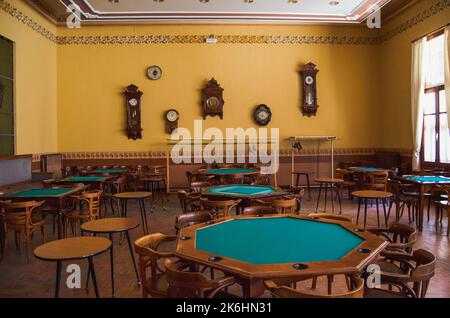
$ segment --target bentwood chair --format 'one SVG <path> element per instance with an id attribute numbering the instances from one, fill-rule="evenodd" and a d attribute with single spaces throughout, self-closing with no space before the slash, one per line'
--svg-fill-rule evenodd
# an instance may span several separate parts
<path id="1" fill-rule="evenodd" d="M 180 203 L 181 208 L 183 213 L 188 213 L 201 210 L 200 209 L 200 195 L 199 193 L 195 193 L 183 190 L 179 190 L 181 191 L 178 191 L 178 196 Z"/>
<path id="2" fill-rule="evenodd" d="M 173 298 L 203 298 L 226 297 L 231 297 L 234 296 L 224 291 L 227 287 L 234 285 L 236 281 L 234 277 L 224 277 L 210 280 L 201 273 L 195 270 L 195 266 L 189 263 L 180 261 L 176 262 L 170 259 L 166 259 L 165 262 L 167 281 L 169 285 L 168 290 L 168 297 Z"/>
<path id="3" fill-rule="evenodd" d="M 211 211 L 199 211 L 197 212 L 187 213 L 176 216 L 175 223 L 175 229 L 178 234 L 179 230 L 185 227 L 207 222 L 212 220 L 212 216 L 210 212 Z"/>
<path id="4" fill-rule="evenodd" d="M 270 215 L 274 215 L 278 214 L 278 210 L 276 208 L 268 206 L 248 206 L 250 207 L 245 207 L 242 213 L 242 215 L 249 216 L 259 216 Z"/>
<path id="5" fill-rule="evenodd" d="M 116 214 L 115 213 L 115 209 L 114 208 L 115 204 L 114 195 L 120 193 L 125 192 L 128 185 L 128 180 L 127 176 L 123 176 L 113 180 L 105 183 L 105 184 L 103 188 L 102 198 L 104 206 L 104 215 L 105 217 L 107 213 L 107 209 L 108 201 L 110 206 L 112 215 Z M 120 207 L 117 207 L 117 211 L 120 212 Z M 118 200 L 116 203 L 119 204 Z"/>
<path id="6" fill-rule="evenodd" d="M 292 288 L 293 287 L 286 286 L 286 281 L 280 284 L 273 280 L 268 280 L 264 281 L 265 287 L 270 291 L 273 296 L 280 298 L 362 298 L 364 294 L 364 280 L 355 275 L 346 277 L 348 288 L 349 286 L 349 291 L 340 293 L 330 294 L 322 295 L 324 294 L 317 294 L 312 293 L 308 290 L 300 290 Z M 296 281 L 293 281 L 289 283 L 296 283 Z"/>
<path id="7" fill-rule="evenodd" d="M 100 218 L 102 191 L 100 190 L 94 190 L 89 192 L 85 192 L 79 195 L 73 196 L 78 202 L 80 209 L 72 211 L 67 215 L 67 227 L 70 225 L 73 235 L 75 235 L 75 230 L 74 226 L 76 222 L 81 227 L 81 223 L 90 221 L 95 220 Z"/>
<path id="8" fill-rule="evenodd" d="M 195 193 L 199 193 L 201 192 L 201 188 L 207 187 L 211 187 L 212 185 L 210 182 L 206 181 L 193 181 L 195 182 L 191 182 L 190 187 L 191 191 Z"/>
<path id="9" fill-rule="evenodd" d="M 409 225 L 405 224 L 397 223 L 393 223 L 387 228 L 368 228 L 367 231 L 384 238 L 390 244 L 384 249 L 394 251 L 405 252 L 409 254 L 413 251 L 413 247 L 417 240 L 417 230 L 413 227 Z"/>
<path id="10" fill-rule="evenodd" d="M 164 251 L 158 250 L 164 245 L 176 241 L 177 236 L 166 235 L 159 233 L 154 233 L 137 239 L 134 243 L 135 251 L 138 255 L 138 262 L 142 291 L 142 295 L 145 299 L 149 296 L 154 297 L 163 298 L 168 296 L 168 285 L 166 273 L 164 269 L 159 266 L 158 261 L 173 257 L 174 257 L 173 251 Z M 150 268 L 150 276 L 147 275 L 147 269 Z"/>
<path id="11" fill-rule="evenodd" d="M 30 244 L 33 234 L 36 230 L 40 229 L 42 236 L 43 242 L 45 242 L 45 221 L 40 212 L 40 208 L 44 203 L 44 201 L 37 202 L 37 201 L 20 202 L 0 201 L 0 210 L 3 210 L 0 217 L 2 221 L 0 225 L 2 228 L 2 258 L 3 259 L 6 250 L 7 232 L 14 232 L 16 248 L 20 253 L 20 240 L 22 235 L 25 240 L 27 261 L 30 262 L 29 254 Z"/>
<path id="12" fill-rule="evenodd" d="M 388 172 L 386 171 L 381 171 L 377 172 L 373 172 L 369 174 L 369 190 L 387 191 Z"/>
<path id="13" fill-rule="evenodd" d="M 435 188 L 439 191 L 434 191 L 436 192 L 435 196 L 437 196 L 435 199 L 435 204 L 436 222 L 435 220 L 437 230 L 438 226 L 442 224 L 442 220 L 445 213 L 447 216 L 448 223 L 447 226 L 447 236 L 449 236 L 450 234 L 450 203 L 449 199 L 450 191 L 450 186 L 445 186 L 447 187 L 439 187 Z"/>
<path id="14" fill-rule="evenodd" d="M 383 253 L 383 257 L 390 260 L 394 264 L 399 264 L 395 267 L 388 271 L 381 271 L 381 284 L 388 284 L 389 290 L 378 288 L 367 288 L 365 291 L 365 297 L 370 298 L 391 298 L 400 297 L 425 298 L 431 279 L 435 273 L 435 265 L 436 259 L 433 254 L 423 249 L 419 249 L 410 254 L 399 252 L 387 252 Z M 393 290 L 394 286 L 398 290 Z"/>
<path id="15" fill-rule="evenodd" d="M 344 180 L 342 183 L 337 184 L 341 189 L 341 193 L 345 192 L 343 190 L 347 189 L 348 193 L 348 197 L 351 201 L 352 197 L 351 193 L 356 190 L 357 184 L 353 179 L 353 172 L 348 170 L 338 168 L 337 170 L 336 168 L 335 174 L 336 178 Z"/>
<path id="16" fill-rule="evenodd" d="M 200 201 L 201 209 L 211 211 L 211 212 L 214 216 L 214 218 L 223 217 L 228 217 L 232 209 L 237 207 L 241 201 L 242 200 L 228 200 L 220 201 L 210 200 L 207 198 L 201 198 Z"/>
<path id="17" fill-rule="evenodd" d="M 288 198 L 284 199 L 279 199 L 271 201 L 271 206 L 277 210 L 279 214 L 295 214 L 297 210 L 297 201 L 295 198 L 291 199 L 292 198 Z"/>
<path id="18" fill-rule="evenodd" d="M 388 218 L 394 202 L 396 206 L 396 221 L 398 222 L 402 216 L 404 211 L 406 205 L 408 211 L 408 217 L 409 223 L 414 222 L 415 218 L 415 214 L 418 209 L 418 198 L 414 196 L 406 195 L 404 191 L 404 187 L 400 181 L 396 180 L 388 180 L 388 187 L 389 191 L 393 194 L 389 207 L 388 211 Z"/>

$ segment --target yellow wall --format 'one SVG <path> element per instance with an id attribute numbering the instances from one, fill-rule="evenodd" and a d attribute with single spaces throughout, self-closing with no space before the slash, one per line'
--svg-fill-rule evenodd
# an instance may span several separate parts
<path id="1" fill-rule="evenodd" d="M 382 112 L 379 117 L 382 119 L 382 127 L 380 137 L 380 145 L 385 148 L 394 148 L 413 149 L 410 89 L 411 59 L 411 41 L 412 41 L 450 22 L 450 6 L 446 9 L 387 41 L 384 42 L 381 46 L 380 58 L 381 62 L 381 82 L 380 80 L 382 101 L 380 105 Z M 400 14 L 383 26 L 383 32 L 389 30 L 428 8 L 438 1 L 430 0 L 422 0 L 417 4 Z"/>
<path id="2" fill-rule="evenodd" d="M 239 127 L 246 128 L 254 126 L 252 116 L 254 108 L 263 102 L 272 108 L 273 119 L 269 127 L 278 127 L 282 138 L 294 135 L 337 135 L 340 139 L 338 146 L 347 147 L 369 147 L 376 146 L 375 134 L 371 128 L 374 111 L 379 103 L 376 90 L 378 65 L 377 61 L 378 47 L 374 45 L 219 44 L 215 45 L 197 44 L 98 45 L 58 45 L 58 60 L 59 150 L 63 152 L 70 151 L 107 151 L 158 150 L 168 136 L 164 131 L 163 113 L 168 109 L 175 108 L 181 113 L 180 126 L 192 128 L 194 119 L 201 119 L 200 91 L 206 80 L 215 77 L 224 89 L 225 108 L 224 120 L 208 117 L 203 127 Z M 285 26 L 185 26 L 83 27 L 79 30 L 58 29 L 60 35 L 208 34 L 271 35 L 375 35 L 366 28 Z M 129 141 L 123 132 L 125 118 L 124 99 L 121 93 L 132 82 L 143 91 L 143 141 Z M 302 65 L 312 61 L 319 67 L 318 82 L 319 113 L 315 118 L 303 117 L 300 111 L 300 80 L 297 72 Z M 144 72 L 149 65 L 160 65 L 164 71 L 160 81 L 149 81 Z"/>
<path id="3" fill-rule="evenodd" d="M 0 10 L 0 34 L 5 37 L 15 42 L 15 119 L 16 141 L 16 154 L 54 152 L 58 150 L 57 141 L 57 96 L 57 76 L 56 69 L 57 53 L 56 44 L 52 42 L 27 26 L 14 17 Z M 44 27 L 56 34 L 56 27 L 21 1 L 12 2 L 14 6 Z"/>

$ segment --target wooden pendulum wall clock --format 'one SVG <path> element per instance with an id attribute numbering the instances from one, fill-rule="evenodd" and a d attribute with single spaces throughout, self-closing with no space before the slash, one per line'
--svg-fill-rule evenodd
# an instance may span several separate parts
<path id="1" fill-rule="evenodd" d="M 127 121 L 127 125 L 126 130 L 128 138 L 133 140 L 142 139 L 141 116 L 141 97 L 143 93 L 139 91 L 138 87 L 132 84 L 127 87 L 124 93 L 126 101 Z"/>
<path id="2" fill-rule="evenodd" d="M 317 91 L 316 78 L 319 71 L 316 67 L 316 65 L 312 63 L 309 63 L 304 66 L 300 72 L 302 79 L 302 88 L 303 94 L 302 109 L 303 115 L 310 117 L 316 115 L 318 106 L 317 99 Z"/>
<path id="3" fill-rule="evenodd" d="M 207 116 L 218 116 L 223 120 L 223 105 L 224 107 L 223 93 L 224 89 L 220 87 L 217 81 L 213 77 L 202 90 L 203 96 L 202 104 L 203 110 L 203 119 L 206 119 Z"/>

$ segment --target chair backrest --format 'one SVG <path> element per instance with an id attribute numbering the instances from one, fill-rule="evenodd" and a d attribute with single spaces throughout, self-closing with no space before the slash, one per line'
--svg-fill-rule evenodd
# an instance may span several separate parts
<path id="1" fill-rule="evenodd" d="M 353 218 L 351 216 L 345 215 L 334 214 L 322 213 L 312 213 L 307 216 L 316 217 L 318 217 L 326 219 L 333 220 L 348 222 L 353 222 Z"/>
<path id="2" fill-rule="evenodd" d="M 279 199 L 271 201 L 271 206 L 276 209 L 277 209 L 280 214 L 295 214 L 297 205 L 297 201 L 294 197 L 294 199 Z"/>
<path id="3" fill-rule="evenodd" d="M 188 192 L 184 190 L 181 190 L 177 192 L 181 208 L 183 213 L 187 213 L 190 212 L 188 208 L 189 197 L 189 193 Z"/>
<path id="4" fill-rule="evenodd" d="M 92 190 L 94 191 L 84 192 L 78 196 L 77 196 L 80 201 L 80 202 L 84 202 L 88 204 L 89 221 L 90 220 L 94 220 L 99 218 L 100 216 L 101 202 L 101 197 L 103 192 L 100 190 Z"/>
<path id="5" fill-rule="evenodd" d="M 271 185 L 271 175 L 269 174 L 256 174 L 258 175 L 254 175 L 253 180 L 254 178 L 254 182 L 252 182 L 252 185 Z"/>
<path id="6" fill-rule="evenodd" d="M 201 198 L 200 201 L 201 208 L 204 210 L 210 210 L 215 212 L 220 217 L 227 217 L 230 213 L 231 210 L 238 205 L 241 201 L 242 200 L 222 200 L 224 201 L 216 200 L 210 200 L 207 198 Z"/>
<path id="7" fill-rule="evenodd" d="M 53 179 L 46 179 L 48 180 L 44 180 L 41 182 L 44 189 L 48 189 L 52 187 L 54 182 L 56 181 Z"/>
<path id="8" fill-rule="evenodd" d="M 373 186 L 384 186 L 384 190 L 386 190 L 387 186 L 388 176 L 388 172 L 386 171 L 380 171 L 376 172 L 373 172 L 369 174 L 370 185 Z"/>
<path id="9" fill-rule="evenodd" d="M 414 245 L 417 240 L 417 230 L 413 227 L 407 224 L 394 223 L 389 226 L 389 232 L 392 233 L 392 247 L 399 248 L 406 251 L 406 252 L 411 253 Z"/>
<path id="10" fill-rule="evenodd" d="M 198 193 L 202 192 L 201 191 L 201 188 L 206 187 L 210 187 L 211 185 L 211 183 L 206 181 L 195 181 L 190 183 L 190 188 L 193 192 Z"/>
<path id="11" fill-rule="evenodd" d="M 46 201 L 39 201 L 41 202 L 34 201 L 20 202 L 0 201 L 0 210 L 3 209 L 4 213 L 4 222 L 6 228 L 15 228 L 22 227 L 26 230 L 30 229 L 33 225 L 32 218 L 32 214 L 35 209 L 43 205 Z"/>
<path id="12" fill-rule="evenodd" d="M 276 208 L 269 206 L 248 206 L 250 207 L 245 207 L 242 214 L 244 215 L 251 216 L 256 216 L 271 215 L 278 214 L 278 210 Z"/>
<path id="13" fill-rule="evenodd" d="M 351 180 L 351 175 L 352 173 L 348 170 L 339 168 L 335 170 L 335 177 L 341 179 L 348 181 Z"/>
<path id="14" fill-rule="evenodd" d="M 197 212 L 187 213 L 177 216 L 176 215 L 175 223 L 175 227 L 177 231 L 182 228 L 198 224 L 207 222 L 212 220 L 212 216 L 209 211 L 199 211 Z"/>
<path id="15" fill-rule="evenodd" d="M 169 285 L 168 296 L 172 298 L 205 298 L 205 289 L 214 288 L 215 284 L 209 283 L 207 278 L 198 272 L 185 271 L 185 269 L 192 268 L 191 264 L 184 262 L 176 262 L 170 259 L 166 259 L 165 262 L 167 281 Z"/>
<path id="16" fill-rule="evenodd" d="M 436 257 L 431 253 L 422 249 L 420 249 L 413 252 L 413 258 L 416 266 L 411 272 L 410 279 L 409 281 L 415 283 L 413 288 L 416 294 L 416 297 L 424 298 L 427 292 L 431 278 L 435 275 L 435 267 Z"/>
<path id="17" fill-rule="evenodd" d="M 265 286 L 271 293 L 277 297 L 282 298 L 363 298 L 364 292 L 364 281 L 362 278 L 355 276 L 350 276 L 351 283 L 350 286 L 353 286 L 351 290 L 347 292 L 332 294 L 323 295 L 310 293 L 309 291 L 303 290 L 299 290 L 286 286 L 279 286 L 276 282 L 272 280 L 268 280 L 264 281 Z"/>

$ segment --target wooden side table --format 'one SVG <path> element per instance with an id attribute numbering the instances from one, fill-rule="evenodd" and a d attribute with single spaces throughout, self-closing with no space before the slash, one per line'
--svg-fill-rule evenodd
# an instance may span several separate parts
<path id="1" fill-rule="evenodd" d="M 109 234 L 109 238 L 112 243 L 113 241 L 113 233 L 125 233 L 127 240 L 132 260 L 138 283 L 140 285 L 140 281 L 132 246 L 131 241 L 129 235 L 129 230 L 135 229 L 139 226 L 139 222 L 137 220 L 130 218 L 107 218 L 103 219 L 95 220 L 84 223 L 81 226 L 81 231 L 91 233 L 95 236 L 98 234 Z M 114 257 L 113 248 L 114 244 L 112 244 L 110 250 L 111 281 L 112 283 L 112 297 L 115 297 L 114 268 Z"/>
<path id="2" fill-rule="evenodd" d="M 144 200 L 152 197 L 152 192 L 125 192 L 119 193 L 113 196 L 118 199 L 120 204 L 121 210 L 121 217 L 127 217 L 128 209 L 128 200 L 137 200 L 138 202 L 141 215 L 141 219 L 143 228 L 144 235 L 148 235 L 148 226 L 146 213 L 145 204 Z"/>
<path id="3" fill-rule="evenodd" d="M 352 197 L 353 196 L 358 198 L 358 208 L 357 219 L 356 223 L 359 224 L 359 218 L 360 214 L 361 202 L 364 201 L 364 228 L 366 228 L 367 210 L 367 204 L 368 200 L 372 199 L 376 199 L 377 215 L 377 220 L 378 226 L 380 226 L 379 209 L 379 200 L 382 200 L 386 227 L 388 226 L 388 220 L 389 216 L 386 211 L 386 206 L 387 202 L 386 202 L 388 198 L 392 197 L 392 193 L 383 191 L 369 190 L 365 190 L 363 191 L 356 191 L 352 193 Z"/>
<path id="4" fill-rule="evenodd" d="M 89 267 L 89 274 L 92 275 L 92 279 L 97 299 L 99 295 L 94 265 L 93 257 L 103 253 L 110 249 L 112 245 L 111 241 L 107 239 L 98 237 L 77 237 L 75 238 L 71 238 L 53 241 L 42 245 L 35 249 L 34 254 L 37 258 L 46 261 L 57 262 L 56 279 L 55 298 L 59 297 L 62 266 L 63 261 L 88 259 Z"/>
<path id="5" fill-rule="evenodd" d="M 341 197 L 339 189 L 339 187 L 335 185 L 338 184 L 345 182 L 344 181 L 343 179 L 333 178 L 317 178 L 319 179 L 315 179 L 315 182 L 319 183 L 320 185 L 316 208 L 316 214 L 318 211 L 322 189 L 323 187 L 325 190 L 325 195 L 324 210 L 326 213 L 327 207 L 327 194 L 329 188 L 330 190 L 331 198 L 332 210 L 333 214 L 334 212 L 334 202 L 333 189 L 337 197 L 340 208 L 339 213 L 342 214 L 342 208 Z"/>

